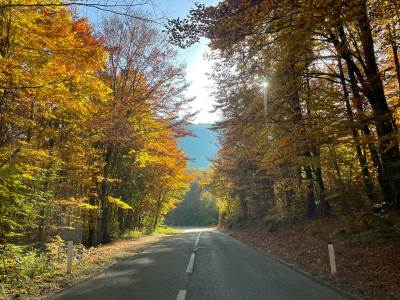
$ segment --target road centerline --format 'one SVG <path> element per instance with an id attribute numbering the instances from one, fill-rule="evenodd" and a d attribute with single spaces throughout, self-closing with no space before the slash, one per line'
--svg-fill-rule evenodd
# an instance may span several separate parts
<path id="1" fill-rule="evenodd" d="M 179 290 L 177 295 L 176 300 L 185 300 L 186 298 L 187 291 L 185 290 Z"/>
<path id="2" fill-rule="evenodd" d="M 191 255 L 186 271 L 186 273 L 192 273 L 193 271 L 195 258 L 195 254 L 194 251 Z"/>
<path id="3" fill-rule="evenodd" d="M 186 271 L 186 273 L 193 273 L 194 264 L 195 258 L 195 253 L 197 249 L 200 238 L 201 232 L 197 235 L 197 237 L 194 246 L 193 251 L 190 257 Z"/>
<path id="4" fill-rule="evenodd" d="M 197 237 L 195 243 L 194 248 L 197 248 L 198 247 L 199 239 L 200 241 L 201 232 L 200 232 Z"/>

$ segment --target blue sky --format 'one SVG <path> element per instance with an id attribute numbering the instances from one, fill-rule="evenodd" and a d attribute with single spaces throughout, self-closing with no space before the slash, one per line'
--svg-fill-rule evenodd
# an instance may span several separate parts
<path id="1" fill-rule="evenodd" d="M 201 42 L 187 49 L 181 49 L 179 50 L 177 59 L 179 63 L 186 63 L 187 67 L 186 72 L 187 79 L 191 84 L 187 92 L 187 96 L 196 98 L 192 104 L 192 110 L 199 112 L 193 123 L 211 123 L 217 119 L 217 114 L 208 112 L 212 109 L 214 100 L 210 95 L 210 88 L 213 82 L 208 79 L 206 73 L 211 72 L 211 63 L 204 58 L 204 54 L 208 51 L 207 40 L 202 40 Z M 194 2 L 199 2 L 208 5 L 215 5 L 220 1 L 216 0 L 152 0 L 152 6 L 146 8 L 150 13 L 159 17 L 165 17 L 174 18 L 179 17 L 184 18 L 188 13 L 190 8 L 194 7 Z M 101 22 L 102 16 L 100 11 L 93 9 L 86 9 L 81 11 L 81 15 L 87 15 L 92 23 L 97 24 Z"/>

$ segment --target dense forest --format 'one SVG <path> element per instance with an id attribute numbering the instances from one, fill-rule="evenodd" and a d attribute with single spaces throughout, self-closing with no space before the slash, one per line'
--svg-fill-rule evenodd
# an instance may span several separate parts
<path id="1" fill-rule="evenodd" d="M 218 224 L 218 210 L 215 197 L 211 194 L 207 185 L 207 179 L 209 175 L 207 171 L 191 171 L 195 172 L 193 181 L 191 183 L 190 188 L 176 208 L 168 213 L 165 218 L 165 224 L 173 226 L 205 226 Z"/>
<path id="2" fill-rule="evenodd" d="M 177 147 L 176 138 L 186 135 L 184 128 L 191 115 L 185 109 L 190 101 L 183 94 L 187 86 L 183 67 L 175 63 L 176 52 L 168 42 L 160 27 L 137 12 L 107 15 L 95 32 L 86 18 L 80 18 L 71 7 L 59 1 L 37 0 L 19 1 L 0 1 L 0 237 L 1 281 L 11 280 L 11 274 L 22 266 L 16 264 L 28 245 L 41 245 L 57 235 L 90 246 L 108 242 L 131 230 L 151 233 L 162 223 L 163 217 L 183 195 L 188 186 L 189 178 L 186 173 L 187 156 Z"/>
<path id="3" fill-rule="evenodd" d="M 340 227 L 325 232 L 323 242 L 337 234 L 348 235 L 373 231 L 372 238 L 400 240 L 400 75 L 400 3 L 396 0 L 251 0 L 222 0 L 215 7 L 196 3 L 186 19 L 171 19 L 166 26 L 135 9 L 150 1 L 111 5 L 107 2 L 47 0 L 0 0 L 0 294 L 34 278 L 38 274 L 64 274 L 65 241 L 70 240 L 82 244 L 82 253 L 89 253 L 95 246 L 154 232 L 165 224 L 203 226 L 219 223 L 226 228 L 267 228 L 268 233 L 288 225 L 298 228 L 305 224 L 319 225 L 340 220 Z M 212 52 L 207 56 L 214 64 L 210 77 L 214 83 L 212 95 L 216 100 L 215 110 L 222 118 L 212 126 L 218 136 L 219 149 L 208 170 L 188 172 L 187 167 L 198 167 L 179 146 L 194 137 L 189 125 L 195 115 L 189 111 L 191 98 L 186 96 L 185 66 L 177 64 L 177 47 L 186 48 L 207 37 Z M 77 7 L 86 7 L 105 12 L 102 21 L 94 26 L 79 14 Z M 205 145 L 211 157 L 216 149 L 213 135 L 209 135 L 210 146 L 202 142 L 191 147 L 195 152 Z M 263 246 L 268 237 L 261 232 Z M 208 157 L 200 162 L 208 164 Z"/>
<path id="4" fill-rule="evenodd" d="M 400 41 L 400 27 L 399 2 L 378 0 L 325 1 L 250 1 L 224 0 L 214 7 L 194 6 L 187 19 L 170 19 L 168 29 L 172 42 L 181 47 L 187 47 L 205 37 L 209 39 L 215 64 L 212 76 L 216 83 L 214 94 L 217 100 L 216 109 L 222 113 L 222 119 L 213 126 L 219 130 L 221 149 L 213 164 L 213 192 L 219 202 L 223 223 L 230 224 L 254 222 L 269 223 L 321 218 L 332 215 L 346 216 L 355 223 L 370 225 L 375 221 L 384 222 L 395 232 L 395 217 L 400 207 L 400 157 L 398 128 L 399 114 L 400 70 L 398 49 Z"/>

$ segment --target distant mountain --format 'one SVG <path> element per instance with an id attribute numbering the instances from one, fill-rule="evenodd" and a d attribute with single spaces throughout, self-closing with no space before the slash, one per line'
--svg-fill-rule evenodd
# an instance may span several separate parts
<path id="1" fill-rule="evenodd" d="M 185 151 L 189 158 L 189 168 L 194 169 L 204 169 L 209 167 L 210 163 L 210 159 L 213 159 L 215 155 L 219 148 L 218 143 L 217 137 L 214 131 L 210 130 L 211 124 L 193 124 L 189 125 L 187 129 L 191 131 L 195 135 L 194 137 L 190 136 L 178 139 L 178 144 L 181 149 Z"/>

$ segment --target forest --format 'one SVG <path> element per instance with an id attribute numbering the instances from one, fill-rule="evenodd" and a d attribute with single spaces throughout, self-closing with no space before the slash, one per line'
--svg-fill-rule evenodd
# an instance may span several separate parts
<path id="1" fill-rule="evenodd" d="M 44 246 L 56 235 L 89 247 L 107 243 L 132 232 L 152 233 L 163 221 L 163 216 L 170 210 L 186 191 L 190 178 L 186 172 L 187 157 L 177 146 L 176 138 L 187 135 L 184 126 L 192 116 L 186 109 L 190 100 L 183 93 L 187 86 L 183 67 L 175 63 L 176 52 L 159 26 L 138 12 L 107 15 L 95 31 L 87 19 L 80 17 L 75 10 L 59 1 L 37 0 L 10 1 L 2 0 L 0 4 L 0 264 L 0 283 L 25 280 L 24 268 L 31 268 L 30 273 L 35 274 L 35 257 L 39 259 Z"/>
<path id="2" fill-rule="evenodd" d="M 300 269 L 323 278 L 335 286 L 340 283 L 360 292 L 362 299 L 398 299 L 400 262 L 397 257 L 400 244 L 400 163 L 399 134 L 400 112 L 400 68 L 399 57 L 400 35 L 400 2 L 393 0 L 312 0 L 308 1 L 224 0 L 213 6 L 196 4 L 184 19 L 170 19 L 167 27 L 172 43 L 185 49 L 207 37 L 212 52 L 207 56 L 215 63 L 210 75 L 215 83 L 213 94 L 216 100 L 215 110 L 223 117 L 213 125 L 219 136 L 220 149 L 213 161 L 208 188 L 217 200 L 220 225 L 226 232 Z M 328 247 L 336 247 L 340 269 L 334 275 L 329 270 Z"/>
<path id="3" fill-rule="evenodd" d="M 260 0 L 252 1 L 224 0 L 214 7 L 197 4 L 186 19 L 170 19 L 168 26 L 171 41 L 184 49 L 204 37 L 210 39 L 211 59 L 215 62 L 211 77 L 217 82 L 213 94 L 217 100 L 215 109 L 221 112 L 223 118 L 214 125 L 220 136 L 221 149 L 213 163 L 211 185 L 218 200 L 222 222 L 228 225 L 260 223 L 264 224 L 292 222 L 336 216 L 343 217 L 357 225 L 364 224 L 366 229 L 377 224 L 390 226 L 389 231 L 399 234 L 400 180 L 399 119 L 400 69 L 398 49 L 400 41 L 400 5 L 398 1 L 371 0 L 331 1 L 274 1 Z"/>
<path id="4" fill-rule="evenodd" d="M 189 189 L 184 196 L 181 202 L 177 205 L 175 209 L 169 212 L 165 217 L 165 224 L 173 226 L 214 226 L 218 224 L 218 219 L 219 215 L 216 200 L 212 193 L 208 184 L 209 180 L 209 172 L 207 171 L 192 170 L 192 181 Z"/>
<path id="5" fill-rule="evenodd" d="M 400 222 L 400 2 L 396 0 L 223 0 L 213 7 L 196 2 L 186 18 L 170 18 L 165 25 L 134 8 L 143 4 L 110 6 L 109 2 L 46 0 L 0 0 L 0 294 L 52 270 L 64 274 L 64 267 L 53 265 L 68 239 L 82 245 L 82 249 L 99 249 L 110 255 L 101 245 L 156 232 L 166 224 L 202 226 L 219 224 L 221 230 L 247 229 L 236 232 L 240 239 L 273 247 L 290 257 L 309 256 L 312 265 L 323 269 L 327 242 L 338 245 L 344 280 L 374 289 L 370 296 L 389 288 L 393 298 L 398 297 Z M 189 158 L 179 147 L 179 139 L 193 135 L 188 129 L 195 114 L 189 109 L 192 99 L 185 93 L 188 87 L 184 66 L 177 63 L 178 48 L 188 48 L 206 38 L 209 44 L 208 59 L 214 64 L 209 78 L 214 82 L 211 95 L 217 102 L 211 109 L 222 117 L 211 126 L 218 136 L 220 148 L 208 170 L 188 171 Z M 80 15 L 76 6 L 108 11 L 96 26 Z"/>

